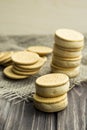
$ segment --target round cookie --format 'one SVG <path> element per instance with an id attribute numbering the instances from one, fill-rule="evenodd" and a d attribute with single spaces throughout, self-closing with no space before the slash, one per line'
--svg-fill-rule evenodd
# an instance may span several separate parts
<path id="1" fill-rule="evenodd" d="M 36 71 L 41 68 L 35 69 L 27 69 L 21 68 L 18 66 L 14 64 L 13 67 L 15 70 L 23 72 L 27 72 L 25 73 L 30 72 Z"/>
<path id="2" fill-rule="evenodd" d="M 82 51 L 83 47 L 77 48 L 68 48 L 62 47 L 58 45 L 57 44 L 56 42 L 54 45 L 55 46 L 60 49 L 65 51 L 72 52 Z"/>
<path id="3" fill-rule="evenodd" d="M 12 57 L 10 56 L 14 53 L 10 51 L 8 52 L 4 52 L 3 51 L 4 55 L 0 60 L 0 64 L 1 64 L 10 58 Z"/>
<path id="4" fill-rule="evenodd" d="M 44 98 L 48 97 L 46 98 L 52 97 L 50 98 L 55 97 L 56 97 L 64 94 L 68 92 L 70 84 L 69 81 L 68 82 L 62 85 L 54 87 L 55 86 L 51 87 L 53 86 L 49 87 L 45 87 L 36 85 L 36 94 L 42 97 L 46 97 Z"/>
<path id="5" fill-rule="evenodd" d="M 61 39 L 65 40 L 66 41 L 72 41 L 70 42 L 79 41 L 83 41 L 84 40 L 84 36 L 79 32 L 71 29 L 58 29 L 55 34 L 55 35 Z"/>
<path id="6" fill-rule="evenodd" d="M 48 54 L 52 53 L 52 48 L 44 46 L 31 46 L 26 50 L 37 53 L 41 56 L 44 56 Z"/>
<path id="7" fill-rule="evenodd" d="M 51 69 L 53 73 L 62 73 L 67 75 L 71 78 L 76 77 L 80 72 L 80 66 L 74 68 L 70 68 L 68 69 L 67 67 L 67 69 L 57 66 L 57 67 L 52 64 L 51 65 Z"/>
<path id="8" fill-rule="evenodd" d="M 68 103 L 67 96 L 67 94 L 63 95 L 61 97 L 51 98 L 43 98 L 37 95 L 34 95 L 34 104 L 37 109 L 42 111 L 45 112 L 55 112 L 60 111 L 67 107 Z"/>
<path id="9" fill-rule="evenodd" d="M 9 78 L 14 79 L 23 79 L 28 77 L 29 76 L 18 75 L 14 73 L 13 74 L 12 67 L 13 66 L 10 66 L 6 67 L 3 71 L 3 72 L 5 75 L 6 76 Z"/>
<path id="10" fill-rule="evenodd" d="M 2 52 L 0 52 L 0 60 L 4 55 L 4 53 Z"/>
<path id="11" fill-rule="evenodd" d="M 60 38 L 55 35 L 55 44 L 60 47 L 66 49 L 67 49 L 71 51 L 74 50 L 72 51 L 83 48 L 84 44 L 84 40 L 80 41 L 67 41 Z"/>
<path id="12" fill-rule="evenodd" d="M 56 36 L 55 37 L 55 44 L 62 48 L 64 48 L 64 49 L 72 51 L 77 50 L 83 48 L 84 44 L 84 41 L 74 42 L 65 41 L 60 39 Z"/>
<path id="13" fill-rule="evenodd" d="M 66 57 L 68 58 L 62 57 L 60 57 L 55 54 L 53 54 L 53 59 L 59 60 L 70 61 L 74 61 L 81 60 L 82 56 L 81 54 L 79 57 L 70 58 Z"/>
<path id="14" fill-rule="evenodd" d="M 40 58 L 38 54 L 32 52 L 24 51 L 19 51 L 21 52 L 17 52 L 12 55 L 12 61 L 15 63 L 24 65 L 28 65 L 36 63 L 39 59 Z"/>
<path id="15" fill-rule="evenodd" d="M 9 62 L 11 62 L 11 57 L 7 59 L 2 62 L 1 65 L 3 65 Z"/>
<path id="16" fill-rule="evenodd" d="M 20 75 L 33 75 L 37 73 L 38 73 L 39 70 L 35 71 L 30 71 L 26 72 L 17 70 L 14 68 L 12 68 L 12 71 L 17 74 Z"/>
<path id="17" fill-rule="evenodd" d="M 35 70 L 41 68 L 39 67 L 43 67 L 41 66 L 46 62 L 47 58 L 45 58 L 47 57 L 41 58 L 38 60 L 39 61 L 32 65 L 25 65 L 27 66 L 15 64 L 14 66 L 21 68 L 19 69 L 30 70 Z"/>
<path id="18" fill-rule="evenodd" d="M 72 58 L 79 57 L 81 55 L 81 51 L 75 51 L 77 52 L 73 51 L 75 52 L 65 51 L 59 48 L 55 45 L 54 46 L 53 53 L 58 56 L 60 57 L 67 58 Z"/>
<path id="19" fill-rule="evenodd" d="M 52 63 L 53 65 L 62 67 L 67 68 L 73 68 L 79 66 L 81 62 L 81 59 L 77 60 L 70 61 L 72 60 L 68 61 L 70 60 L 64 60 L 59 58 L 55 59 L 57 58 L 56 57 L 52 58 Z"/>
<path id="20" fill-rule="evenodd" d="M 36 79 L 36 85 L 46 87 L 50 87 L 48 88 L 55 86 L 53 87 L 58 86 L 59 86 L 64 84 L 68 82 L 69 80 L 68 76 L 65 74 L 59 73 L 56 73 L 52 74 L 47 74 L 40 77 Z"/>
<path id="21" fill-rule="evenodd" d="M 3 66 L 6 66 L 4 67 L 12 65 L 14 63 L 11 61 L 8 62 L 3 64 Z"/>
<path id="22" fill-rule="evenodd" d="M 51 98 L 45 98 L 40 96 L 36 94 L 33 95 L 33 97 L 36 101 L 44 103 L 50 103 L 48 104 L 55 102 L 53 103 L 60 102 L 65 99 L 67 98 L 67 93 L 66 93 L 62 95 L 57 97 Z"/>

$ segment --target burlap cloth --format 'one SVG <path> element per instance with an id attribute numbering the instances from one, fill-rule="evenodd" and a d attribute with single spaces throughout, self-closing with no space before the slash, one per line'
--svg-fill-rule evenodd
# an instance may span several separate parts
<path id="1" fill-rule="evenodd" d="M 35 91 L 35 82 L 36 78 L 40 76 L 51 72 L 50 63 L 51 63 L 51 59 L 52 55 L 48 56 L 48 59 L 44 66 L 40 69 L 39 73 L 26 79 L 18 80 L 13 80 L 8 78 L 3 75 L 3 67 L 0 66 L 0 97 L 8 99 L 8 101 L 13 101 L 11 100 L 17 99 L 18 101 L 19 102 L 23 100 L 26 100 L 31 97 L 33 91 L 34 93 Z M 21 50 L 22 50 L 30 46 L 35 45 L 45 45 L 51 47 L 53 47 L 54 42 L 54 38 L 53 35 L 30 35 L 28 36 L 0 36 L 0 51 Z M 71 84 L 70 88 L 71 87 L 76 84 L 80 84 L 80 82 L 85 81 L 86 81 L 87 77 L 87 45 L 86 34 L 85 37 L 85 46 L 82 53 L 83 54 L 83 58 L 82 59 L 80 73 L 78 77 L 71 79 L 70 80 Z"/>

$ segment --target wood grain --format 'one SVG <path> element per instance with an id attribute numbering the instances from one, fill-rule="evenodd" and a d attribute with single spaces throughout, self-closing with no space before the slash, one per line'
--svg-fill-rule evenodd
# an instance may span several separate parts
<path id="1" fill-rule="evenodd" d="M 41 112 L 35 109 L 32 102 L 28 103 L 23 102 L 15 105 L 14 102 L 10 103 L 5 100 L 1 99 L 0 102 L 0 130 L 42 130 L 40 129 L 45 130 L 86 130 L 87 128 L 87 83 L 85 82 L 86 83 L 81 83 L 80 86 L 76 86 L 73 90 L 69 92 L 68 97 L 69 102 L 68 107 L 64 110 L 59 112 L 53 113 L 47 113 Z"/>

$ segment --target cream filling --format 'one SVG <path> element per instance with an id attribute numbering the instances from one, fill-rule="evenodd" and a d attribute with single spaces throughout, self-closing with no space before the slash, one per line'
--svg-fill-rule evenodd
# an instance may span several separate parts
<path id="1" fill-rule="evenodd" d="M 54 87 L 47 87 L 49 88 L 45 87 L 41 87 L 37 85 L 36 86 L 36 94 L 43 97 L 55 97 L 65 94 L 69 89 L 70 84 L 68 81 L 66 84 L 56 87 L 52 86 Z"/>
<path id="2" fill-rule="evenodd" d="M 69 68 L 69 67 L 72 68 L 79 66 L 81 62 L 81 58 L 80 60 L 72 61 L 67 61 L 54 58 L 52 60 L 52 64 L 55 64 L 53 65 L 62 67 Z"/>

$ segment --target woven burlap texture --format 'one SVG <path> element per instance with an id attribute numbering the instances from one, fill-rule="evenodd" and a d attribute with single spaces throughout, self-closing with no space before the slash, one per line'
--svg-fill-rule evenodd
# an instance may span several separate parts
<path id="1" fill-rule="evenodd" d="M 47 62 L 44 65 L 40 70 L 39 73 L 26 79 L 18 80 L 14 80 L 7 78 L 3 75 L 3 67 L 0 67 L 0 97 L 8 99 L 8 101 L 13 101 L 11 100 L 18 99 L 19 101 L 26 100 L 26 102 L 28 98 L 30 99 L 32 95 L 33 92 L 35 92 L 35 82 L 36 78 L 40 76 L 51 72 L 50 63 L 51 63 L 52 55 L 48 56 Z M 41 35 L 43 36 L 37 35 L 31 35 L 27 36 L 0 36 L 0 51 L 8 51 L 23 50 L 30 46 L 35 45 L 43 45 L 51 47 L 53 47 L 54 42 L 54 38 L 53 35 Z M 71 79 L 70 78 L 71 85 L 70 87 L 74 86 L 76 84 L 80 84 L 80 82 L 85 81 L 86 81 L 87 77 L 87 51 L 86 34 L 85 36 L 85 46 L 82 53 L 83 56 L 81 64 L 80 75 L 78 77 Z"/>

